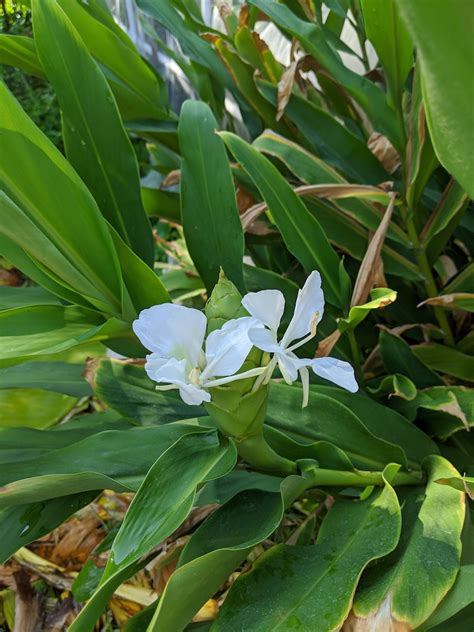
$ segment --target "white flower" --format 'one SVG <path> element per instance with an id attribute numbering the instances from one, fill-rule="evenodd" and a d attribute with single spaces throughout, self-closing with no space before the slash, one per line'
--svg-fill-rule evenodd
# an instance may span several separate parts
<path id="1" fill-rule="evenodd" d="M 195 405 L 210 401 L 211 397 L 206 389 L 236 380 L 261 374 L 265 369 L 260 367 L 236 375 L 252 347 L 248 334 L 249 329 L 261 326 L 258 321 L 250 317 L 245 317 L 228 321 L 221 329 L 214 331 L 207 337 L 205 352 L 203 346 L 207 323 L 205 315 L 200 310 L 172 304 L 162 304 L 143 310 L 133 324 L 133 330 L 143 345 L 153 353 L 146 357 L 145 371 L 153 381 L 165 385 L 155 387 L 160 390 L 178 389 L 181 397 L 186 404 Z"/>
<path id="2" fill-rule="evenodd" d="M 254 293 L 249 293 L 243 298 L 242 303 L 246 310 L 265 327 L 251 328 L 248 335 L 253 344 L 258 348 L 274 355 L 267 368 L 266 373 L 259 378 L 258 383 L 268 382 L 277 363 L 285 381 L 291 385 L 300 374 L 303 386 L 303 407 L 307 405 L 309 394 L 309 379 L 308 366 L 317 375 L 331 381 L 352 392 L 358 391 L 358 387 L 352 366 L 348 363 L 331 357 L 308 359 L 299 359 L 293 351 L 315 336 L 316 328 L 324 313 L 324 297 L 321 287 L 321 278 L 318 272 L 313 271 L 298 294 L 293 316 L 285 333 L 280 341 L 276 337 L 285 306 L 284 295 L 278 290 L 264 290 Z M 300 340 L 292 345 L 295 340 Z"/>

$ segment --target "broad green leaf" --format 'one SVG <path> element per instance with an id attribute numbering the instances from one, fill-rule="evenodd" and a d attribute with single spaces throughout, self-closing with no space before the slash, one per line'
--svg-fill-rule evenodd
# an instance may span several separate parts
<path id="1" fill-rule="evenodd" d="M 349 408 L 328 396 L 311 391 L 309 405 L 301 410 L 302 389 L 272 383 L 269 397 L 267 423 L 274 428 L 283 432 L 299 443 L 311 444 L 317 441 L 325 441 L 334 444 L 346 453 L 355 468 L 373 470 L 381 470 L 387 463 L 394 462 L 406 465 L 406 455 L 399 446 L 377 437 L 365 427 L 360 419 Z"/>
<path id="2" fill-rule="evenodd" d="M 285 109 L 285 115 L 295 124 L 301 135 L 302 140 L 309 145 L 312 150 L 326 162 L 344 172 L 351 181 L 373 184 L 386 180 L 387 175 L 381 164 L 361 139 L 350 131 L 324 110 L 308 100 L 293 94 L 290 99 Z M 258 80 L 257 85 L 260 91 L 271 103 L 276 104 L 277 96 L 277 88 L 266 81 Z"/>
<path id="3" fill-rule="evenodd" d="M 46 4 L 33 0 L 32 7 L 35 42 L 39 57 L 61 105 L 64 140 L 68 159 L 95 198 L 100 209 L 131 249 L 151 266 L 154 258 L 154 245 L 150 225 L 141 202 L 138 166 L 134 150 L 122 124 L 114 98 L 105 78 L 90 54 L 73 25 L 55 0 Z"/>
<path id="4" fill-rule="evenodd" d="M 181 213 L 186 241 L 191 256 L 210 293 L 218 278 L 221 266 L 227 277 L 243 292 L 244 284 L 242 270 L 242 259 L 244 251 L 243 233 L 239 217 L 231 171 L 223 142 L 216 134 L 217 122 L 207 104 L 188 100 L 182 107 L 179 126 L 179 137 L 182 156 L 181 193 Z"/>
<path id="5" fill-rule="evenodd" d="M 413 63 L 413 45 L 406 29 L 398 14 L 396 0 L 386 0 L 382 2 L 378 0 L 362 0 L 361 4 L 363 13 L 366 35 L 373 45 L 385 72 L 392 103 L 396 109 L 401 106 L 401 98 L 405 81 Z"/>
<path id="6" fill-rule="evenodd" d="M 461 386 L 439 386 L 418 391 L 418 396 L 400 409 L 411 419 L 418 415 L 426 427 L 428 432 L 434 436 L 445 439 L 457 431 L 474 427 L 474 389 Z"/>
<path id="7" fill-rule="evenodd" d="M 381 330 L 379 339 L 380 351 L 385 368 L 388 373 L 401 373 L 413 381 L 418 388 L 424 388 L 435 386 L 443 385 L 443 381 L 414 353 L 414 349 L 407 344 L 402 338 L 385 330 Z"/>
<path id="8" fill-rule="evenodd" d="M 11 262 L 26 274 L 30 274 L 33 280 L 42 284 L 49 290 L 71 302 L 77 303 L 89 307 L 93 306 L 107 312 L 110 308 L 102 293 L 98 291 L 82 271 L 73 265 L 48 236 L 4 193 L 0 191 L 0 227 L 3 253 Z"/>
<path id="9" fill-rule="evenodd" d="M 440 453 L 437 445 L 423 432 L 394 410 L 390 409 L 359 393 L 350 393 L 342 389 L 331 386 L 312 386 L 310 391 L 325 395 L 339 402 L 352 411 L 359 419 L 362 424 L 374 435 L 387 442 L 397 445 L 405 451 L 411 469 L 419 469 L 421 463 L 426 456 Z M 384 418 L 384 424 L 380 423 L 380 418 Z"/>
<path id="10" fill-rule="evenodd" d="M 10 556 L 22 547 L 38 539 L 52 531 L 73 514 L 92 501 L 97 495 L 96 491 L 59 498 L 43 502 L 33 503 L 0 510 L 0 563 L 6 562 Z"/>
<path id="11" fill-rule="evenodd" d="M 110 227 L 110 230 L 122 270 L 123 281 L 128 295 L 133 306 L 132 314 L 130 320 L 143 309 L 159 304 L 170 301 L 170 298 L 161 280 L 155 272 L 127 245 L 114 228 Z M 125 306 L 122 307 L 125 316 L 126 311 Z M 126 299 L 123 297 L 124 304 Z"/>
<path id="12" fill-rule="evenodd" d="M 0 389 L 25 388 L 43 389 L 76 397 L 88 397 L 92 392 L 83 375 L 84 365 L 64 362 L 27 362 L 21 364 L 0 369 Z"/>
<path id="13" fill-rule="evenodd" d="M 53 474 L 23 479 L 3 486 L 0 491 L 0 509 L 37 502 L 42 502 L 46 500 L 68 496 L 73 494 L 106 489 L 110 489 L 119 492 L 131 492 L 130 488 L 115 481 L 111 478 L 95 472 L 81 472 L 76 474 Z"/>
<path id="14" fill-rule="evenodd" d="M 30 37 L 18 35 L 13 35 L 2 33 L 0 36 L 0 64 L 9 65 L 20 69 L 24 72 L 40 78 L 44 78 L 44 71 L 37 56 L 34 40 Z"/>
<path id="15" fill-rule="evenodd" d="M 74 0 L 58 0 L 58 3 L 69 18 L 90 52 L 101 65 L 102 69 L 110 84 L 120 108 L 122 116 L 125 120 L 142 119 L 159 119 L 168 118 L 165 84 L 154 71 L 151 66 L 144 61 L 125 32 L 111 18 L 105 23 L 89 13 L 86 6 Z"/>
<path id="16" fill-rule="evenodd" d="M 435 611 L 417 630 L 417 632 L 427 632 L 440 624 L 444 624 L 446 632 L 451 632 L 450 622 L 449 619 L 466 607 L 474 603 L 474 565 L 460 566 L 459 572 L 454 585 Z M 468 625 L 468 623 L 464 618 L 464 622 Z"/>
<path id="17" fill-rule="evenodd" d="M 380 617 L 379 623 L 396 625 L 403 623 L 411 629 L 419 625 L 431 615 L 453 584 L 458 573 L 461 548 L 461 534 L 465 511 L 463 495 L 454 489 L 434 483 L 437 478 L 457 475 L 456 469 L 447 461 L 440 456 L 431 456 L 425 461 L 429 478 L 426 489 L 418 488 L 403 493 L 402 518 L 402 533 L 397 549 L 387 558 L 367 571 L 363 577 L 354 601 L 354 611 L 358 617 L 371 620 L 376 616 Z"/>
<path id="18" fill-rule="evenodd" d="M 173 222 L 181 224 L 181 216 L 179 194 L 175 192 L 166 191 L 156 188 L 141 186 L 141 193 L 143 205 L 148 216 L 155 216 L 163 218 Z"/>
<path id="19" fill-rule="evenodd" d="M 340 307 L 345 305 L 347 297 L 342 296 L 338 273 L 339 265 L 339 257 L 330 245 L 324 232 L 317 221 L 309 212 L 288 183 L 272 163 L 250 145 L 233 134 L 222 131 L 221 136 L 231 152 L 259 189 L 289 250 L 301 262 L 307 273 L 315 269 L 320 270 L 323 280 L 323 288 L 330 302 Z"/>
<path id="20" fill-rule="evenodd" d="M 453 3 L 447 3 L 443 0 L 436 0 L 417 2 L 410 0 L 395 0 L 401 17 L 417 48 L 420 61 L 424 101 L 428 123 L 434 148 L 439 160 L 469 194 L 474 198 L 474 165 L 472 159 L 472 147 L 474 143 L 474 110 L 472 106 L 474 95 L 474 88 L 471 80 L 472 70 L 471 66 L 472 32 L 474 28 L 474 4 L 458 0 Z"/>
<path id="21" fill-rule="evenodd" d="M 16 160 L 2 161 L 0 168 L 0 181 L 6 193 L 41 230 L 77 270 L 79 274 L 84 275 L 105 303 L 109 304 L 111 312 L 120 313 L 121 285 L 119 264 L 107 226 L 95 202 L 83 183 L 63 156 L 30 120 L 4 85 L 0 83 L 0 95 L 2 103 L 2 115 L 0 123 L 0 154 L 14 156 Z M 0 233 L 4 233 L 5 227 L 2 219 Z M 54 183 L 54 186 L 44 186 L 45 181 Z M 64 204 L 68 206 L 68 214 L 64 213 Z M 22 164 L 22 169 L 18 170 L 18 164 Z"/>
<path id="22" fill-rule="evenodd" d="M 384 308 L 395 301 L 397 297 L 397 292 L 388 288 L 376 288 L 370 291 L 371 300 L 363 305 L 357 305 L 350 308 L 348 317 L 340 320 L 338 327 L 341 332 L 357 327 L 368 315 L 371 310 Z"/>
<path id="23" fill-rule="evenodd" d="M 303 182 L 310 185 L 319 184 L 338 184 L 351 186 L 336 170 L 319 158 L 296 143 L 285 138 L 267 129 L 251 144 L 263 153 L 271 155 L 282 161 L 292 172 L 295 176 Z M 346 214 L 359 222 L 368 229 L 375 231 L 380 223 L 382 215 L 373 205 L 364 200 L 366 196 L 370 197 L 365 187 L 354 185 L 352 189 L 348 188 L 347 196 L 339 196 L 331 201 Z M 400 244 L 407 245 L 407 238 L 404 231 L 395 225 L 388 227 L 387 236 Z M 382 202 L 389 201 L 385 198 Z"/>
<path id="24" fill-rule="evenodd" d="M 268 492 L 278 493 L 283 478 L 263 473 L 239 469 L 235 469 L 224 477 L 207 482 L 203 488 L 197 493 L 195 504 L 197 506 L 203 506 L 211 504 L 223 505 L 239 493 L 248 490 L 258 490 Z"/>
<path id="25" fill-rule="evenodd" d="M 104 323 L 100 316 L 95 312 L 72 306 L 36 305 L 31 307 L 22 307 L 6 310 L 0 312 L 0 361 L 32 356 L 56 353 L 78 345 L 86 341 L 106 341 L 114 338 L 123 339 L 129 338 L 133 341 L 129 327 L 126 323 L 113 319 Z"/>
<path id="26" fill-rule="evenodd" d="M 278 493 L 270 493 L 258 490 L 246 490 L 235 496 L 210 516 L 194 533 L 182 552 L 177 568 L 168 581 L 149 627 L 149 632 L 172 631 L 182 630 L 202 605 L 216 593 L 220 586 L 233 571 L 247 556 L 253 547 L 271 535 L 282 519 L 284 510 L 283 497 Z M 182 599 L 182 594 L 186 594 L 185 604 Z"/>
<path id="27" fill-rule="evenodd" d="M 453 348 L 442 345 L 438 343 L 423 343 L 423 344 L 412 346 L 411 349 L 418 359 L 431 369 L 453 376 L 466 381 L 474 382 L 474 357 L 459 351 Z"/>
<path id="28" fill-rule="evenodd" d="M 369 382 L 366 387 L 368 392 L 377 398 L 388 396 L 390 398 L 393 396 L 401 398 L 405 400 L 413 400 L 417 394 L 417 388 L 409 378 L 401 374 L 394 374 L 375 379 Z"/>
<path id="29" fill-rule="evenodd" d="M 376 130 L 386 134 L 395 146 L 401 147 L 401 137 L 400 126 L 396 119 L 393 109 L 388 105 L 383 92 L 376 85 L 366 78 L 350 70 L 343 63 L 335 50 L 328 44 L 321 26 L 316 23 L 307 22 L 297 17 L 287 6 L 267 0 L 250 0 L 250 4 L 257 7 L 274 21 L 278 27 L 289 33 L 300 42 L 304 49 L 318 61 L 349 93 L 367 113 L 372 121 Z"/>
<path id="30" fill-rule="evenodd" d="M 0 310 L 37 305 L 60 305 L 59 299 L 41 287 L 31 286 L 16 287 L 0 286 Z"/>
<path id="31" fill-rule="evenodd" d="M 21 443 L 22 437 L 31 437 L 32 430 L 26 429 L 1 429 L 1 437 L 8 436 L 13 443 L 18 437 L 18 442 L 9 449 L 16 452 L 16 459 L 2 465 L 0 476 L 0 485 L 36 476 L 74 474 L 82 472 L 94 472 L 113 479 L 119 483 L 134 490 L 138 488 L 150 467 L 166 450 L 185 434 L 192 433 L 197 444 L 197 433 L 209 431 L 190 424 L 170 424 L 161 427 L 116 429 L 104 429 L 100 432 L 79 436 L 73 435 L 72 439 L 68 436 L 69 430 L 42 431 L 47 435 L 28 439 L 32 446 L 43 446 L 42 454 L 28 458 L 29 449 Z M 54 447 L 54 459 L 48 452 L 44 452 L 50 438 Z"/>
<path id="32" fill-rule="evenodd" d="M 463 293 L 442 294 L 436 297 L 431 298 L 424 301 L 423 304 L 451 309 L 455 310 L 460 309 L 470 312 L 474 312 L 474 293 Z"/>
<path id="33" fill-rule="evenodd" d="M 34 388 L 9 388 L 0 390 L 0 427 L 17 427 L 21 426 L 33 428 L 46 428 L 53 425 L 59 421 L 71 411 L 77 402 L 77 398 L 67 395 Z"/>
<path id="34" fill-rule="evenodd" d="M 201 406 L 190 406 L 184 403 L 178 395 L 172 391 L 164 392 L 156 391 L 154 382 L 149 379 L 145 372 L 143 367 L 115 360 L 100 359 L 91 372 L 95 394 L 108 406 L 139 423 L 143 425 L 158 425 L 187 418 L 200 417 L 206 413 Z"/>
<path id="35" fill-rule="evenodd" d="M 365 501 L 337 501 L 324 520 L 320 528 L 316 546 L 299 546 L 277 545 L 258 558 L 251 571 L 240 576 L 232 586 L 228 595 L 212 628 L 216 632 L 241 628 L 249 632 L 273 629 L 284 631 L 297 629 L 329 632 L 340 628 L 350 610 L 353 594 L 361 572 L 370 561 L 388 554 L 396 547 L 400 531 L 400 510 L 396 494 L 388 483 L 380 493 L 374 493 Z"/>
<path id="36" fill-rule="evenodd" d="M 221 444 L 216 431 L 209 431 L 199 436 L 195 434 L 183 437 L 170 446 L 153 465 L 132 501 L 112 546 L 111 552 L 99 587 L 70 628 L 70 632 L 92 630 L 98 617 L 110 594 L 123 579 L 133 573 L 134 566 L 141 557 L 173 532 L 186 517 L 191 509 L 196 489 L 201 482 L 225 474 L 235 464 L 236 450 L 232 443 Z M 176 472 L 180 472 L 180 476 L 176 476 Z"/>

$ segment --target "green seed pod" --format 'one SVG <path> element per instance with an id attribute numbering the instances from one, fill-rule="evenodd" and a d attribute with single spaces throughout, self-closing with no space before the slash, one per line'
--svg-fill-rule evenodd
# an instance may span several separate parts
<path id="1" fill-rule="evenodd" d="M 207 303 L 205 309 L 205 313 L 208 320 L 208 333 L 220 328 L 226 322 L 233 319 L 249 315 L 241 304 L 242 297 L 235 285 L 226 277 L 223 270 L 221 269 L 218 282 L 215 286 Z"/>

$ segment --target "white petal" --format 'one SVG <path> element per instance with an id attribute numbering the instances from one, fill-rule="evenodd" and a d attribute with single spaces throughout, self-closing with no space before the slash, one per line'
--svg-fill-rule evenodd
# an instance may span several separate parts
<path id="1" fill-rule="evenodd" d="M 145 365 L 145 369 L 150 379 L 158 383 L 174 384 L 179 390 L 179 393 L 183 401 L 189 405 L 198 405 L 205 401 L 210 401 L 210 396 L 208 392 L 196 385 L 187 382 L 187 364 L 186 360 L 166 359 L 160 357 L 154 353 L 147 356 L 147 360 Z"/>
<path id="2" fill-rule="evenodd" d="M 204 401 L 209 402 L 211 398 L 210 394 L 205 390 L 194 385 L 187 384 L 179 388 L 179 393 L 182 399 L 186 404 L 191 405 L 200 405 Z"/>
<path id="3" fill-rule="evenodd" d="M 207 322 L 205 315 L 199 310 L 169 303 L 165 303 L 143 310 L 133 324 L 133 330 L 141 342 L 146 348 L 164 358 L 187 359 L 192 367 L 197 366 L 199 352 L 202 348 Z"/>
<path id="4" fill-rule="evenodd" d="M 251 349 L 253 345 L 249 337 L 249 329 L 261 327 L 260 323 L 256 319 L 249 317 L 244 317 L 226 322 L 221 329 L 211 332 L 206 341 L 206 366 L 201 375 L 201 380 L 204 382 L 212 377 L 221 376 L 229 376 L 235 373 L 240 369 Z"/>
<path id="5" fill-rule="evenodd" d="M 187 379 L 186 374 L 186 361 L 182 360 L 162 358 L 158 354 L 154 353 L 146 356 L 145 370 L 150 379 L 158 383 L 165 383 L 174 384 L 178 386 L 186 383 Z"/>
<path id="6" fill-rule="evenodd" d="M 261 327 L 263 328 L 253 328 L 249 330 L 249 338 L 255 347 L 262 350 L 271 353 L 281 352 L 281 348 L 278 344 L 276 338 L 276 334 L 268 329 Z"/>
<path id="7" fill-rule="evenodd" d="M 315 374 L 340 386 L 351 392 L 356 392 L 359 388 L 355 378 L 353 367 L 347 362 L 334 358 L 328 357 L 313 359 L 310 364 Z"/>
<path id="8" fill-rule="evenodd" d="M 242 304 L 251 315 L 275 332 L 278 330 L 285 305 L 285 300 L 281 291 L 277 290 L 263 290 L 246 294 L 242 300 Z"/>
<path id="9" fill-rule="evenodd" d="M 299 359 L 290 357 L 288 354 L 282 353 L 277 354 L 278 361 L 278 365 L 284 379 L 287 384 L 291 384 L 296 381 L 298 376 Z"/>
<path id="10" fill-rule="evenodd" d="M 315 314 L 318 313 L 316 322 L 321 321 L 324 311 L 324 295 L 321 286 L 321 279 L 320 275 L 317 271 L 313 271 L 306 281 L 303 287 L 298 293 L 294 314 L 286 331 L 281 343 L 283 347 L 287 347 L 292 341 L 300 339 L 310 333 L 311 322 Z"/>

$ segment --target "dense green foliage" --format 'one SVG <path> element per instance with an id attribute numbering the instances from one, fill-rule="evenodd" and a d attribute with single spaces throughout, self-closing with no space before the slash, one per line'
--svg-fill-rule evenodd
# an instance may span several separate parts
<path id="1" fill-rule="evenodd" d="M 469 62 L 473 54 L 474 8 L 461 0 L 333 0 L 326 2 L 251 0 L 238 11 L 221 3 L 222 31 L 206 26 L 193 0 L 136 0 L 137 7 L 176 37 L 182 52 L 172 52 L 156 34 L 157 45 L 174 58 L 198 98 L 184 104 L 178 117 L 169 107 L 166 84 L 114 21 L 103 0 L 31 0 L 31 12 L 18 14 L 22 30 L 4 20 L 0 43 L 6 83 L 0 83 L 0 256 L 26 280 L 21 287 L 0 287 L 0 561 L 55 528 L 105 489 L 136 493 L 113 542 L 103 575 L 89 565 L 78 581 L 86 604 L 70 629 L 75 632 L 91 631 L 114 591 L 153 558 L 155 548 L 178 528 L 195 506 L 219 505 L 197 528 L 180 553 L 178 566 L 154 604 L 129 621 L 127 631 L 172 632 L 194 628 L 193 617 L 236 569 L 252 567 L 234 582 L 210 630 L 264 632 L 274 629 L 312 631 L 391 629 L 462 632 L 474 619 L 473 550 L 474 404 L 473 263 L 474 223 L 473 98 Z M 240 294 L 278 288 L 287 300 L 281 324 L 288 325 L 298 292 L 313 269 L 320 272 L 327 305 L 315 339 L 301 347 L 302 357 L 333 355 L 354 365 L 360 391 L 348 393 L 311 374 L 309 407 L 301 409 L 301 388 L 280 382 L 254 390 L 254 377 L 215 390 L 207 407 L 185 405 L 172 391 L 157 391 L 142 367 L 145 351 L 130 326 L 142 309 L 173 301 L 206 310 L 209 332 L 240 314 Z M 129 135 L 147 143 L 149 164 L 141 170 Z M 285 516 L 297 510 L 304 517 L 292 534 L 284 533 Z M 56 135 L 57 105 L 45 112 L 39 101 L 60 105 L 62 130 Z M 246 368 L 260 365 L 262 355 L 252 350 Z M 357 43 L 352 49 L 341 33 L 349 26 Z M 107 349 L 137 361 L 111 360 Z M 368 54 L 367 39 L 376 51 L 377 62 Z"/>

